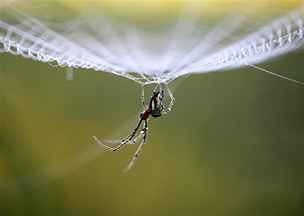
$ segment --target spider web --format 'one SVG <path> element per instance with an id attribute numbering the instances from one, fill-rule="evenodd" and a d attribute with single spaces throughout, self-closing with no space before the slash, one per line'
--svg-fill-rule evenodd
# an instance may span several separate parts
<path id="1" fill-rule="evenodd" d="M 290 12 L 286 15 L 270 21 L 265 25 L 253 22 L 245 16 L 231 16 L 211 25 L 206 24 L 197 16 L 188 16 L 184 14 L 174 21 L 158 28 L 149 28 L 124 21 L 118 22 L 102 16 L 85 16 L 63 23 L 52 24 L 44 22 L 24 13 L 7 7 L 0 17 L 0 52 L 8 52 L 14 55 L 18 55 L 55 66 L 90 69 L 107 72 L 133 80 L 141 84 L 158 83 L 169 83 L 181 76 L 196 73 L 204 73 L 243 67 L 256 64 L 303 47 L 304 25 L 303 8 Z"/>

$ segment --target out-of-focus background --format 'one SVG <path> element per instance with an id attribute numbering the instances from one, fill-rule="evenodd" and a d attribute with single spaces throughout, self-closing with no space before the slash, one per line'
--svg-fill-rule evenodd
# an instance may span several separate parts
<path id="1" fill-rule="evenodd" d="M 109 138 L 118 138 L 131 128 L 141 107 L 139 99 L 140 86 L 134 82 L 110 74 L 92 71 L 74 70 L 74 80 L 66 79 L 66 68 L 58 68 L 7 54 L 0 54 L 0 216 L 19 215 L 111 215 L 157 215 L 264 216 L 303 215 L 304 189 L 303 155 L 304 151 L 304 87 L 248 68 L 193 76 L 173 84 L 176 103 L 172 112 L 162 118 L 150 121 L 148 142 L 143 153 L 133 169 L 127 175 L 121 172 L 137 146 L 129 146 L 120 152 L 101 153 L 100 148 L 92 142 L 92 135 Z M 72 16 L 92 7 L 105 13 L 137 19 L 165 18 L 176 14 L 186 1 L 124 1 L 120 0 L 106 1 L 55 0 L 51 1 L 3 1 L 2 5 L 12 2 L 41 16 L 61 20 L 68 14 Z M 201 13 L 207 17 L 235 7 L 247 9 L 253 7 L 263 16 L 281 10 L 288 10 L 300 6 L 300 0 L 252 1 L 207 0 Z M 265 63 L 265 67 L 293 78 L 304 81 L 303 52 L 298 51 Z"/>

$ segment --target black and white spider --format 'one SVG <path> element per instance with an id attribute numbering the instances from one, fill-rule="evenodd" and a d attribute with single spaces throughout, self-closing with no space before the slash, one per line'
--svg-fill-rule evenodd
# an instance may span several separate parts
<path id="1" fill-rule="evenodd" d="M 135 144 L 140 142 L 133 156 L 127 166 L 125 170 L 126 171 L 130 170 L 136 161 L 139 155 L 142 151 L 147 139 L 148 127 L 148 121 L 150 117 L 156 118 L 160 117 L 164 114 L 166 114 L 171 111 L 175 100 L 169 88 L 166 84 L 158 84 L 153 91 L 152 95 L 147 105 L 145 103 L 144 90 L 142 87 L 142 93 L 141 97 L 144 111 L 139 114 L 139 119 L 136 126 L 128 136 L 122 139 L 114 141 L 104 141 L 99 139 L 95 136 L 93 136 L 96 143 L 104 147 L 108 150 L 115 151 L 121 150 L 124 147 L 129 144 Z M 164 106 L 163 101 L 167 93 L 170 98 L 170 104 L 166 107 Z M 139 130 L 142 124 L 143 124 L 142 130 Z"/>

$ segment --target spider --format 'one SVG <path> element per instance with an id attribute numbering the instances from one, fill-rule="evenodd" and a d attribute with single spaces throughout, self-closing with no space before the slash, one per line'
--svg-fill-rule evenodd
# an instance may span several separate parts
<path id="1" fill-rule="evenodd" d="M 162 84 L 158 84 L 154 89 L 151 97 L 148 104 L 145 104 L 144 93 L 144 89 L 142 89 L 142 93 L 141 98 L 144 111 L 139 114 L 139 119 L 136 126 L 128 136 L 124 138 L 117 141 L 105 141 L 99 140 L 95 135 L 93 137 L 96 143 L 114 152 L 120 150 L 124 147 L 129 144 L 135 144 L 139 141 L 141 141 L 124 171 L 127 171 L 131 169 L 138 158 L 143 149 L 144 144 L 145 144 L 147 139 L 148 125 L 148 121 L 151 116 L 154 118 L 158 118 L 167 113 L 170 112 L 174 104 L 175 99 L 174 99 L 173 95 L 167 85 Z M 165 93 L 164 86 L 166 89 L 166 91 L 171 99 L 170 103 L 166 110 L 163 104 L 163 101 L 165 97 Z M 139 132 L 139 129 L 143 122 L 143 127 Z M 114 143 L 115 147 L 111 147 Z"/>

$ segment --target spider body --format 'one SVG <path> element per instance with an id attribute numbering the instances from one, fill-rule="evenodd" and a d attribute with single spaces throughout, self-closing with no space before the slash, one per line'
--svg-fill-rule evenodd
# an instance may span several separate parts
<path id="1" fill-rule="evenodd" d="M 171 92 L 167 86 L 163 84 L 159 84 L 155 88 L 151 97 L 148 104 L 145 104 L 144 96 L 144 92 L 142 90 L 142 102 L 144 109 L 144 111 L 140 113 L 138 122 L 136 126 L 128 136 L 118 141 L 116 147 L 112 147 L 108 146 L 94 136 L 95 141 L 99 144 L 105 147 L 110 150 L 115 151 L 119 150 L 128 144 L 135 144 L 139 142 L 139 145 L 137 149 L 125 170 L 128 171 L 133 166 L 139 155 L 143 149 L 143 147 L 146 142 L 148 130 L 148 121 L 150 117 L 156 118 L 160 117 L 164 114 L 168 113 L 171 109 L 174 103 L 174 98 Z M 163 100 L 165 96 L 165 92 L 162 86 L 165 86 L 167 92 L 171 99 L 170 103 L 166 110 L 164 110 Z M 144 124 L 141 130 L 140 129 L 142 123 Z M 157 90 L 156 92 L 156 88 L 160 88 Z M 112 143 L 114 142 L 109 142 Z"/>
<path id="2" fill-rule="evenodd" d="M 162 101 L 164 96 L 164 92 L 163 89 L 160 93 L 160 91 L 155 92 L 154 90 L 153 95 L 150 100 L 148 108 L 143 112 L 140 115 L 140 119 L 145 120 L 147 120 L 150 116 L 150 115 L 155 118 L 159 117 L 162 115 L 163 107 Z"/>

